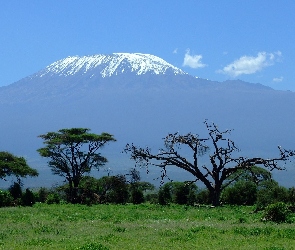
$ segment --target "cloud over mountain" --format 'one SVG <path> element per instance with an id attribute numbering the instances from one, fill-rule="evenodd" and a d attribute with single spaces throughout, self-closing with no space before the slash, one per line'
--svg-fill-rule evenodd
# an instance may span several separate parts
<path id="1" fill-rule="evenodd" d="M 202 55 L 192 55 L 190 54 L 190 50 L 188 49 L 185 54 L 184 59 L 183 66 L 187 66 L 191 68 L 195 68 L 194 69 L 206 67 L 207 65 L 201 62 L 202 58 Z"/>
<path id="2" fill-rule="evenodd" d="M 264 68 L 273 65 L 277 59 L 281 58 L 281 53 L 279 50 L 278 52 L 272 53 L 263 52 L 259 52 L 256 57 L 254 56 L 243 56 L 231 63 L 226 66 L 221 70 L 216 71 L 219 73 L 222 73 L 228 75 L 232 77 L 236 77 L 245 74 L 253 74 L 260 71 Z"/>

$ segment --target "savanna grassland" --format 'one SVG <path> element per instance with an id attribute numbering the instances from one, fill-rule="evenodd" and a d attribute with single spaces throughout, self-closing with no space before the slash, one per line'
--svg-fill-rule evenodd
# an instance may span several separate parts
<path id="1" fill-rule="evenodd" d="M 91 206 L 66 204 L 54 204 L 50 205 L 37 203 L 32 207 L 9 207 L 0 209 L 1 224 L 0 235 L 0 249 L 81 249 L 93 250 L 98 249 L 102 250 L 113 249 L 261 249 L 270 250 L 295 249 L 295 223 L 276 224 L 272 222 L 262 222 L 263 212 L 253 213 L 253 207 L 241 206 L 212 208 L 208 207 L 196 207 L 177 205 L 164 206 L 147 204 L 135 205 L 95 205 Z"/>

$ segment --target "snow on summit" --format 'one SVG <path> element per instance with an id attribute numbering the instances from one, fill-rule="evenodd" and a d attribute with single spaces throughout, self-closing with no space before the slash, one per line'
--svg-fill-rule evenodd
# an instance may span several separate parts
<path id="1" fill-rule="evenodd" d="M 148 54 L 134 53 L 114 53 L 109 55 L 97 54 L 99 55 L 85 56 L 80 57 L 78 56 L 73 56 L 65 58 L 53 63 L 45 68 L 46 69 L 40 71 L 36 76 L 42 77 L 46 75 L 53 75 L 68 76 L 78 74 L 85 74 L 90 72 L 93 70 L 98 71 L 102 77 L 107 77 L 124 73 L 132 72 L 138 75 L 149 73 L 154 74 L 172 74 L 176 75 L 181 74 L 186 74 L 185 72 L 178 68 L 168 63 L 162 59 L 156 56 Z"/>

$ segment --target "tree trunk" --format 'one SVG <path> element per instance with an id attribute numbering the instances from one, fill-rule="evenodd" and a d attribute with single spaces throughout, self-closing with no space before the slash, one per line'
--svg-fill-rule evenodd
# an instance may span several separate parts
<path id="1" fill-rule="evenodd" d="M 217 188 L 214 188 L 208 191 L 210 191 L 210 197 L 212 206 L 220 206 L 220 201 L 221 189 Z"/>
<path id="2" fill-rule="evenodd" d="M 79 202 L 78 190 L 79 182 L 79 181 L 75 179 L 71 179 L 70 181 L 69 179 L 69 196 L 68 200 L 73 204 L 75 204 Z"/>
<path id="3" fill-rule="evenodd" d="M 74 185 L 73 186 L 72 195 L 72 199 L 71 203 L 76 204 L 80 202 L 79 196 L 78 194 L 79 180 L 76 178 L 74 178 L 73 183 Z"/>

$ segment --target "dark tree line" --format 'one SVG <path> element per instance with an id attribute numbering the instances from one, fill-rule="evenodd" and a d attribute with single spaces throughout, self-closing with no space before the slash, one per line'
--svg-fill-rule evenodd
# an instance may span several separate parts
<path id="1" fill-rule="evenodd" d="M 205 121 L 209 137 L 201 138 L 196 134 L 190 133 L 182 135 L 178 133 L 168 134 L 164 139 L 164 147 L 154 154 L 149 147 L 143 148 L 128 143 L 123 151 L 130 153 L 131 159 L 135 160 L 136 164 L 144 167 L 155 166 L 161 168 L 161 176 L 163 183 L 168 174 L 169 167 L 176 167 L 191 174 L 195 178 L 194 182 L 200 181 L 204 184 L 208 192 L 208 196 L 212 205 L 219 207 L 223 191 L 236 185 L 248 185 L 249 189 L 253 183 L 257 186 L 263 180 L 270 177 L 268 171 L 284 169 L 278 164 L 283 163 L 295 154 L 294 150 L 285 150 L 279 147 L 279 155 L 275 158 L 265 158 L 257 157 L 249 158 L 242 156 L 237 156 L 239 150 L 235 144 L 228 136 L 232 130 L 221 131 L 216 124 Z M 40 155 L 49 159 L 48 164 L 54 174 L 64 177 L 68 184 L 67 189 L 67 200 L 73 203 L 77 203 L 85 199 L 93 198 L 94 193 L 89 191 L 85 187 L 81 189 L 81 180 L 94 169 L 98 169 L 106 164 L 107 159 L 100 154 L 99 150 L 105 146 L 108 142 L 115 141 L 113 135 L 107 133 L 97 134 L 92 133 L 86 128 L 73 128 L 69 129 L 62 129 L 57 132 L 49 132 L 39 136 L 46 145 L 38 150 Z M 139 181 L 139 172 L 134 169 L 126 175 L 104 177 L 100 182 L 101 187 L 96 193 L 96 199 L 107 200 L 112 196 L 119 195 L 114 201 L 127 196 L 126 185 L 127 181 L 129 186 L 128 190 L 131 194 L 134 203 L 143 201 L 143 183 Z M 19 178 L 29 176 L 37 176 L 38 172 L 28 166 L 24 158 L 15 156 L 6 152 L 0 152 L 0 178 L 4 179 L 7 176 L 13 175 Z M 193 200 L 193 190 L 195 186 L 191 182 L 183 186 L 179 184 L 166 184 L 167 190 L 159 190 L 168 194 L 171 190 L 176 190 L 179 194 L 168 199 L 177 199 L 180 203 L 189 203 L 189 200 Z M 200 158 L 208 155 L 210 165 L 200 165 Z M 182 149 L 189 151 L 192 157 L 184 157 Z M 243 183 L 238 181 L 246 178 L 250 180 Z M 191 197 L 184 193 L 189 191 Z M 129 177 L 128 181 L 125 176 Z"/>

